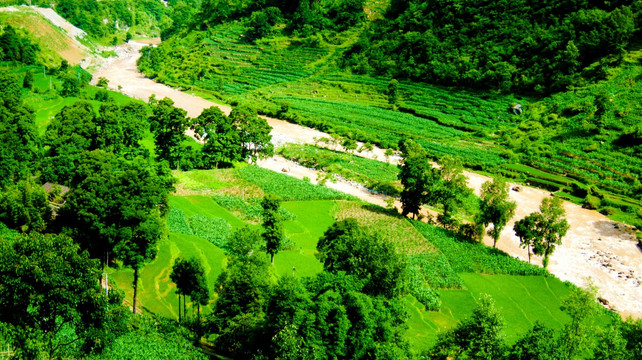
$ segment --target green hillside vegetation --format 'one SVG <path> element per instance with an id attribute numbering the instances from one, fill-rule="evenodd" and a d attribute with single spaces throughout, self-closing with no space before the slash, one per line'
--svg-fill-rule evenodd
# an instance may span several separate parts
<path id="1" fill-rule="evenodd" d="M 260 39 L 248 40 L 254 8 L 247 2 L 224 17 L 167 39 L 158 48 L 145 48 L 138 67 L 150 78 L 228 103 L 250 105 L 262 113 L 386 148 L 397 148 L 400 140 L 409 137 L 419 142 L 434 160 L 447 155 L 458 158 L 469 168 L 498 174 L 544 188 L 633 225 L 640 225 L 639 162 L 638 122 L 639 45 L 630 42 L 638 32 L 639 2 L 595 3 L 580 2 L 572 12 L 560 4 L 541 1 L 530 4 L 485 4 L 481 7 L 453 2 L 437 7 L 431 2 L 394 2 L 384 18 L 361 19 L 348 28 L 321 27 L 308 34 L 289 25 L 300 8 L 281 8 L 282 18 Z M 564 55 L 567 46 L 577 47 L 576 57 Z M 523 115 L 513 115 L 512 105 L 522 104 Z M 364 72 L 353 62 L 364 61 L 371 63 Z M 401 48 L 417 51 L 439 50 L 429 54 L 409 53 Z M 321 1 L 314 13 L 318 15 L 327 10 Z M 422 75 L 411 75 L 404 65 Z M 475 32 L 475 26 L 493 30 Z M 386 68 L 387 62 L 401 65 Z M 373 5 L 366 1 L 366 11 Z M 521 92 L 513 96 L 506 91 Z"/>
<path id="2" fill-rule="evenodd" d="M 531 114 L 497 117 L 496 129 L 485 129 L 483 114 L 497 112 L 511 96 L 462 91 L 455 96 L 448 88 L 348 74 L 345 81 L 337 70 L 344 49 L 361 36 L 369 21 L 385 20 L 383 1 L 265 1 L 265 9 L 250 1 L 219 2 L 207 1 L 199 13 L 193 3 L 169 2 L 176 21 L 164 28 L 170 44 L 146 50 L 153 61 L 167 59 L 167 68 L 149 63 L 170 77 L 173 52 L 184 33 L 186 58 L 191 58 L 189 41 L 213 40 L 217 31 L 234 31 L 230 41 L 249 52 L 269 43 L 273 63 L 296 68 L 295 50 L 310 54 L 310 73 L 297 75 L 300 80 L 271 82 L 265 87 L 255 84 L 228 97 L 221 89 L 200 89 L 237 102 L 229 117 L 210 107 L 198 119 L 190 119 L 168 99 L 153 100 L 150 105 L 87 84 L 91 75 L 65 61 L 47 67 L 24 31 L 0 33 L 1 49 L 32 49 L 27 55 L 14 51 L 0 65 L 0 348 L 16 358 L 207 358 L 275 359 L 279 358 L 482 359 L 625 359 L 641 357 L 642 321 L 625 320 L 597 305 L 594 294 L 555 279 L 544 269 L 526 263 L 454 231 L 460 224 L 447 216 L 437 218 L 446 228 L 410 219 L 391 210 L 368 204 L 331 189 L 246 163 L 271 154 L 269 127 L 252 108 L 237 105 L 244 100 L 254 106 L 355 137 L 373 132 L 395 145 L 420 118 L 436 127 L 400 144 L 405 163 L 397 169 L 312 147 L 288 147 L 289 155 L 360 179 L 371 176 L 393 187 L 400 176 L 405 213 L 409 193 L 419 191 L 414 202 L 440 205 L 452 216 L 462 208 L 483 209 L 474 221 L 499 227 L 496 206 L 504 206 L 505 184 L 499 177 L 486 184 L 479 200 L 461 188 L 461 162 L 494 172 L 504 167 L 559 182 L 572 177 L 522 165 L 510 151 L 512 137 L 532 135 L 524 123 L 560 119 L 559 131 L 578 119 L 579 113 L 560 110 L 553 102 L 586 101 L 560 93 L 525 107 Z M 572 107 L 601 120 L 582 127 L 582 134 L 625 149 L 622 156 L 635 157 L 636 132 L 613 130 L 614 125 L 633 126 L 620 111 L 637 111 L 636 105 L 626 106 L 624 92 L 620 98 L 595 97 L 595 109 Z M 104 42 L 124 34 L 111 26 L 142 9 L 128 2 L 57 2 L 59 9 Z M 589 206 L 619 196 L 631 196 L 596 178 L 594 184 L 564 184 L 576 199 L 585 191 Z M 327 104 L 339 115 L 355 108 L 354 115 L 337 116 L 344 125 L 324 119 L 317 83 L 333 88 Z M 284 89 L 301 82 L 292 104 L 267 96 L 272 83 Z M 589 92 L 627 78 L 626 67 L 613 71 L 612 80 L 576 90 Z M 267 22 L 276 40 L 260 40 L 256 25 Z M 407 91 L 448 100 L 414 102 Z M 183 135 L 186 127 L 195 127 L 203 145 Z M 480 104 L 480 113 L 453 105 L 459 102 Z M 443 166 L 431 168 L 422 146 Z M 483 148 L 492 148 L 497 153 L 471 158 Z M 217 75 L 225 79 L 233 67 L 225 64 Z M 188 264 L 194 273 L 181 274 L 179 264 Z M 369 110 L 379 119 L 368 128 Z M 558 202 L 544 202 L 554 213 Z M 339 98 L 355 96 L 356 105 Z M 356 143 L 342 138 L 348 150 Z M 120 7 L 124 15 L 109 12 Z M 108 277 L 111 289 L 102 288 Z M 458 144 L 469 144 L 460 153 Z"/>

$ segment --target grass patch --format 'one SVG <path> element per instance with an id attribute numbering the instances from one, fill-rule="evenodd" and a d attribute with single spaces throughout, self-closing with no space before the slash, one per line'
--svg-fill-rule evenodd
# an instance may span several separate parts
<path id="1" fill-rule="evenodd" d="M 569 317 L 560 310 L 561 299 L 570 294 L 570 287 L 556 278 L 540 276 L 486 275 L 470 273 L 462 273 L 461 277 L 465 288 L 460 290 L 438 290 L 442 303 L 440 311 L 436 312 L 425 311 L 417 300 L 410 296 L 404 297 L 404 304 L 409 314 L 408 328 L 406 335 L 414 350 L 419 351 L 424 350 L 434 345 L 438 335 L 456 326 L 458 322 L 470 316 L 477 305 L 481 294 L 488 294 L 494 299 L 497 308 L 501 313 L 505 323 L 503 332 L 509 344 L 513 343 L 534 325 L 537 320 L 552 328 L 559 329 L 568 321 Z"/>
<path id="2" fill-rule="evenodd" d="M 396 212 L 392 213 L 378 206 L 356 202 L 340 201 L 338 210 L 335 216 L 336 220 L 343 220 L 347 218 L 355 218 L 360 225 L 370 229 L 374 229 L 389 241 L 396 245 L 399 251 L 408 254 L 416 254 L 436 251 L 435 247 L 418 231 L 410 224 L 406 218 L 397 215 Z"/>
<path id="3" fill-rule="evenodd" d="M 321 200 L 348 200 L 353 199 L 353 197 L 335 190 L 322 186 L 312 184 L 306 181 L 293 178 L 289 176 L 255 166 L 248 166 L 238 170 L 239 175 L 244 179 L 257 185 L 266 193 L 272 194 L 286 201 Z"/>

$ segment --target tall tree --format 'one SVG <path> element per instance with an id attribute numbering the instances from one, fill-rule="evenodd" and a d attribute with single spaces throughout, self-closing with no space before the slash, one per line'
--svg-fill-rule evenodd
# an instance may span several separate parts
<path id="1" fill-rule="evenodd" d="M 583 354 L 590 350 L 594 330 L 593 319 L 597 312 L 597 303 L 595 300 L 595 294 L 593 290 L 589 291 L 581 289 L 574 289 L 568 296 L 562 299 L 562 305 L 561 309 L 570 317 L 570 322 L 566 323 L 561 332 L 558 347 L 559 358 L 564 359 L 574 359 L 581 358 L 581 354 Z"/>
<path id="2" fill-rule="evenodd" d="M 439 181 L 434 181 L 429 192 L 429 197 L 433 199 L 433 202 L 440 203 L 443 207 L 443 214 L 438 215 L 438 220 L 445 228 L 456 229 L 459 223 L 456 216 L 464 204 L 465 198 L 473 192 L 467 186 L 467 180 L 463 173 L 463 167 L 460 160 L 445 155 L 440 161 L 440 167 L 438 171 L 439 177 Z"/>
<path id="3" fill-rule="evenodd" d="M 21 180 L 16 184 L 8 186 L 0 192 L 0 221 L 4 222 L 9 228 L 16 229 L 23 232 L 36 231 L 43 231 L 51 218 L 51 209 L 47 202 L 47 196 L 43 188 L 38 185 L 34 185 L 30 180 Z"/>
<path id="4" fill-rule="evenodd" d="M 493 224 L 493 228 L 488 233 L 493 239 L 495 248 L 501 232 L 508 222 L 515 214 L 516 203 L 509 200 L 508 193 L 508 188 L 505 180 L 499 177 L 494 177 L 492 181 L 487 181 L 482 185 L 481 194 L 481 200 L 480 211 L 477 222 L 483 224 L 485 228 L 489 224 Z"/>
<path id="5" fill-rule="evenodd" d="M 229 116 L 238 130 L 240 141 L 243 146 L 242 158 L 254 161 L 266 157 L 272 156 L 274 151 L 270 133 L 272 129 L 264 118 L 258 117 L 256 111 L 248 107 L 241 106 L 233 109 Z"/>
<path id="6" fill-rule="evenodd" d="M 537 321 L 531 330 L 530 330 L 515 343 L 507 356 L 508 360 L 554 360 L 558 359 L 557 354 L 557 338 L 553 329 L 548 328 L 538 321 Z"/>
<path id="7" fill-rule="evenodd" d="M 354 218 L 348 218 L 332 225 L 319 240 L 317 245 L 318 257 L 323 264 L 324 270 L 333 273 L 343 272 L 364 280 L 365 284 L 362 291 L 373 296 L 382 295 L 388 297 L 393 297 L 400 294 L 403 286 L 403 274 L 406 266 L 405 259 L 397 253 L 393 245 L 377 234 L 369 232 L 358 224 Z"/>
<path id="8" fill-rule="evenodd" d="M 284 236 L 281 216 L 279 213 L 280 201 L 274 197 L 266 196 L 261 203 L 263 210 L 262 216 L 263 220 L 263 238 L 266 244 L 266 251 L 270 256 L 272 265 L 274 262 L 274 255 L 280 251 Z"/>
<path id="9" fill-rule="evenodd" d="M 87 252 L 81 252 L 78 246 L 70 238 L 60 235 L 44 235 L 32 233 L 13 239 L 0 238 L 0 322 L 7 324 L 11 330 L 13 346 L 18 350 L 16 355 L 21 358 L 41 358 L 44 352 L 49 359 L 58 358 L 71 344 L 82 344 L 81 348 L 88 349 L 103 346 L 122 330 L 121 323 L 125 313 L 121 305 L 122 297 L 112 294 L 112 299 L 108 298 L 100 287 L 97 274 L 99 270 L 97 262 L 88 258 Z M 82 353 L 68 356 L 78 358 L 83 357 Z"/>
<path id="10" fill-rule="evenodd" d="M 199 319 L 200 321 L 200 305 L 206 305 L 209 299 L 209 292 L 203 267 L 199 259 L 192 257 L 186 260 L 180 258 L 176 259 L 171 271 L 170 278 L 176 285 L 179 296 L 179 323 L 181 320 L 181 295 L 183 299 L 183 317 L 184 319 L 186 306 L 185 295 L 190 296 L 191 300 L 197 305 Z"/>
<path id="11" fill-rule="evenodd" d="M 187 128 L 186 110 L 174 107 L 174 102 L 168 98 L 163 98 L 153 107 L 152 114 L 149 119 L 152 131 L 155 137 L 155 142 L 159 158 L 168 161 L 171 168 L 180 168 L 179 160 L 180 158 L 181 144 L 185 137 L 184 133 Z"/>
<path id="12" fill-rule="evenodd" d="M 419 214 L 421 207 L 427 200 L 427 190 L 433 173 L 430 165 L 427 160 L 427 156 L 421 145 L 411 140 L 406 140 L 400 143 L 402 154 L 402 161 L 399 166 L 400 170 L 398 176 L 403 186 L 401 194 L 402 211 L 403 215 L 413 214 L 416 219 Z"/>
<path id="13" fill-rule="evenodd" d="M 565 213 L 561 199 L 557 198 L 545 198 L 542 202 L 540 209 L 541 216 L 538 225 L 538 231 L 541 238 L 541 246 L 535 247 L 535 253 L 544 256 L 543 263 L 546 268 L 549 261 L 549 256 L 554 252 L 556 245 L 560 245 L 569 228 L 569 224 L 564 217 Z"/>
<path id="14" fill-rule="evenodd" d="M 239 161 L 243 159 L 243 146 L 241 142 L 239 130 L 235 127 L 233 119 L 227 116 L 217 107 L 211 107 L 204 110 L 192 123 L 196 136 L 205 143 L 203 147 L 204 163 L 217 168 L 221 165 L 224 166 L 229 166 L 234 162 Z"/>
<path id="15" fill-rule="evenodd" d="M 165 231 L 162 219 L 167 210 L 167 197 L 172 188 L 173 180 L 168 170 L 138 158 L 133 161 L 118 159 L 101 151 L 96 151 L 89 154 L 96 156 L 96 161 L 88 162 L 86 173 L 78 178 L 75 185 L 68 194 L 66 204 L 61 210 L 57 220 L 63 231 L 71 235 L 95 257 L 100 258 L 107 264 L 111 252 L 126 265 L 134 269 L 134 308 L 138 286 L 138 273 L 144 263 L 154 258 L 156 253 L 156 242 Z"/>
<path id="16" fill-rule="evenodd" d="M 533 213 L 522 219 L 517 221 L 516 221 L 513 228 L 516 236 L 518 236 L 520 240 L 520 245 L 522 248 L 527 247 L 529 263 L 531 262 L 531 249 L 541 245 L 541 234 L 538 228 L 538 224 L 542 221 L 540 213 Z"/>

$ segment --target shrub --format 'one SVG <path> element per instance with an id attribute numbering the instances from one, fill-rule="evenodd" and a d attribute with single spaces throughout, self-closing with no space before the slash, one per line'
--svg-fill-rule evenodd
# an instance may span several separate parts
<path id="1" fill-rule="evenodd" d="M 601 199 L 597 197 L 592 195 L 587 195 L 584 199 L 582 206 L 583 208 L 594 210 L 599 208 L 601 203 Z"/>

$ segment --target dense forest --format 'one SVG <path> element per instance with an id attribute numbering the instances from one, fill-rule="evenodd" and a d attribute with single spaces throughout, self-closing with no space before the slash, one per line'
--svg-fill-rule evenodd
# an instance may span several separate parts
<path id="1" fill-rule="evenodd" d="M 625 319 L 597 304 L 595 289 L 584 290 L 554 278 L 545 267 L 569 228 L 561 198 L 568 198 L 611 215 L 618 211 L 640 228 L 642 187 L 639 181 L 641 139 L 639 89 L 640 61 L 630 44 L 639 33 L 640 1 L 586 2 L 391 1 L 344 0 L 338 1 L 203 1 L 59 0 L 49 5 L 100 43 L 111 44 L 142 35 L 162 36 L 163 45 L 143 48 L 139 68 L 152 78 L 231 103 L 229 116 L 213 106 L 192 119 L 169 98 L 138 101 L 109 89 L 105 77 L 90 86 L 91 73 L 64 60 L 52 67 L 38 61 L 39 49 L 26 30 L 3 26 L 0 39 L 0 351 L 19 359 L 61 358 L 118 359 L 176 358 L 291 359 L 642 359 L 642 320 Z M 369 181 L 400 200 L 402 213 L 358 201 L 349 195 L 257 167 L 254 163 L 275 153 L 327 171 L 329 182 L 342 167 L 341 176 Z M 543 268 L 521 261 L 479 240 L 487 233 L 495 244 L 517 208 L 503 175 L 532 182 L 558 193 L 513 227 L 524 250 L 542 257 Z M 274 148 L 268 123 L 259 112 L 329 131 L 341 153 L 306 145 Z M 355 157 L 352 153 L 372 150 L 372 143 L 387 145 L 386 157 L 399 153 L 399 166 Z M 466 185 L 464 166 L 494 174 L 476 196 Z M 422 206 L 438 210 L 438 216 L 422 215 Z M 522 294 L 517 304 L 512 292 Z"/>

